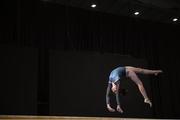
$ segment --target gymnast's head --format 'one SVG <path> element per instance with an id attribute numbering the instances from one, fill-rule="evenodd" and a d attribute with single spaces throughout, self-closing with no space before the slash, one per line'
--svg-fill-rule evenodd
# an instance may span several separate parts
<path id="1" fill-rule="evenodd" d="M 116 94 L 118 91 L 119 93 L 119 87 L 120 81 L 119 80 L 117 81 L 113 83 L 112 82 L 112 87 L 111 88 L 112 92 Z"/>

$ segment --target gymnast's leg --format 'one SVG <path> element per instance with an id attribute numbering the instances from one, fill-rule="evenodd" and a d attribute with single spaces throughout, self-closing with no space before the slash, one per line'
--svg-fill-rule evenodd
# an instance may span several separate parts
<path id="1" fill-rule="evenodd" d="M 134 83 L 135 81 L 135 83 L 138 87 L 138 88 L 144 99 L 144 102 L 149 104 L 151 108 L 152 104 L 148 97 L 145 89 L 143 85 L 143 84 L 134 71 L 129 71 L 127 77 L 129 77 Z"/>
<path id="2" fill-rule="evenodd" d="M 152 75 L 150 74 L 155 75 L 159 75 L 157 74 L 162 73 L 162 70 L 152 70 L 140 68 L 132 67 L 127 67 L 126 69 L 130 71 L 135 71 L 133 72 L 143 74 Z"/>

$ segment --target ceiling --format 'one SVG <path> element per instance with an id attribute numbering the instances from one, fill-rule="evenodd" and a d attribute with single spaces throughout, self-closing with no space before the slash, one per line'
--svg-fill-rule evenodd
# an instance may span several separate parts
<path id="1" fill-rule="evenodd" d="M 180 0 L 42 0 L 44 1 L 48 1 L 55 2 L 58 4 L 66 5 L 86 9 L 105 12 L 108 13 L 116 14 L 117 15 L 134 17 L 154 21 L 171 23 L 175 24 L 179 24 L 180 22 L 180 20 L 173 22 L 172 19 L 176 17 L 176 18 L 180 19 Z M 137 16 L 136 16 L 133 14 L 135 11 L 139 11 L 141 13 Z M 96 8 L 92 8 L 90 7 L 92 3 L 96 4 L 97 6 Z"/>

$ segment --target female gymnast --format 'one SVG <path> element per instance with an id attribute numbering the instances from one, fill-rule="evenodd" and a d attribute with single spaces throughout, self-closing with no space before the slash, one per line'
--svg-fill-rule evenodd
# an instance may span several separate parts
<path id="1" fill-rule="evenodd" d="M 111 89 L 114 94 L 115 92 L 117 105 L 116 109 L 118 112 L 123 113 L 123 111 L 120 105 L 119 98 L 119 93 L 121 89 L 119 89 L 120 83 L 120 79 L 123 77 L 127 77 L 131 79 L 138 87 L 138 88 L 144 99 L 144 103 L 146 103 L 150 105 L 151 108 L 152 104 L 148 96 L 147 95 L 146 91 L 143 85 L 143 84 L 139 78 L 138 79 L 137 73 L 139 74 L 156 75 L 156 76 L 160 73 L 162 73 L 162 70 L 151 70 L 140 68 L 129 66 L 124 66 L 122 67 L 118 67 L 116 68 L 110 73 L 109 80 L 106 93 L 106 104 L 108 111 L 113 112 L 115 112 L 115 109 L 112 108 L 110 104 L 110 99 L 109 94 Z"/>

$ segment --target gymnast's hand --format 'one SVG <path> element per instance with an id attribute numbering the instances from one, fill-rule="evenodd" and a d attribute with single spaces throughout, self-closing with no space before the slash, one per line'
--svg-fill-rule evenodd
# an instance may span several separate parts
<path id="1" fill-rule="evenodd" d="M 108 103 L 107 108 L 109 112 L 115 112 L 115 108 L 114 110 Z"/>
<path id="2" fill-rule="evenodd" d="M 123 111 L 120 106 L 121 105 L 117 105 L 117 108 L 116 108 L 118 112 L 123 113 Z"/>

